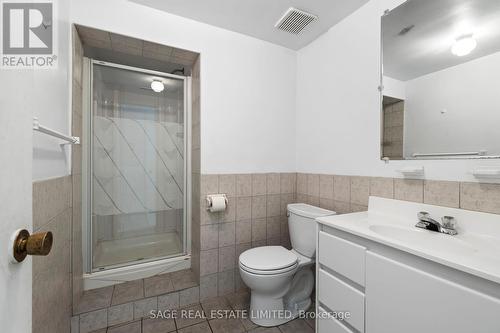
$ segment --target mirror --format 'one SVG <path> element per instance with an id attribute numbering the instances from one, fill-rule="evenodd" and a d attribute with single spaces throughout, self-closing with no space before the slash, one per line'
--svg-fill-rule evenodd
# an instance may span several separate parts
<path id="1" fill-rule="evenodd" d="M 381 154 L 384 159 L 500 158 L 500 0 L 410 0 L 382 16 L 382 117 Z"/>

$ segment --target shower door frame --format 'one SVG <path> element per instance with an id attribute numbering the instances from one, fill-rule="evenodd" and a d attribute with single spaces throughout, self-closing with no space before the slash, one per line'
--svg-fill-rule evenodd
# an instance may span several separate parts
<path id="1" fill-rule="evenodd" d="M 83 186 L 82 207 L 82 235 L 84 278 L 101 274 L 104 279 L 107 275 L 112 276 L 121 271 L 126 275 L 133 276 L 133 270 L 141 265 L 146 272 L 149 267 L 155 272 L 154 266 L 163 261 L 172 264 L 172 270 L 190 268 L 191 250 L 191 161 L 191 76 L 184 76 L 108 62 L 84 57 L 84 61 L 88 64 L 83 68 L 87 67 L 88 83 L 83 90 L 87 90 L 87 94 L 84 93 L 83 97 L 87 104 L 84 103 L 84 124 L 86 124 L 83 146 L 82 177 Z M 125 263 L 106 266 L 102 268 L 94 269 L 93 264 L 93 244 L 92 209 L 93 151 L 92 146 L 93 130 L 92 126 L 94 106 L 93 97 L 93 80 L 94 64 L 125 70 L 179 80 L 183 81 L 184 147 L 184 161 L 183 222 L 182 253 L 175 255 L 134 260 Z"/>

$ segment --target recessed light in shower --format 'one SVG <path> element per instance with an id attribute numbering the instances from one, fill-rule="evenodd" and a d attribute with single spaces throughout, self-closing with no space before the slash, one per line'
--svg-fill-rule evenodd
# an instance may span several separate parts
<path id="1" fill-rule="evenodd" d="M 164 84 L 161 81 L 157 80 L 153 80 L 150 86 L 153 91 L 158 93 L 163 91 L 165 87 L 164 88 Z"/>
<path id="2" fill-rule="evenodd" d="M 477 45 L 477 41 L 474 39 L 472 35 L 465 35 L 461 37 L 460 37 L 456 40 L 452 46 L 451 50 L 452 54 L 453 54 L 460 57 L 465 56 L 469 54 L 475 49 Z"/>

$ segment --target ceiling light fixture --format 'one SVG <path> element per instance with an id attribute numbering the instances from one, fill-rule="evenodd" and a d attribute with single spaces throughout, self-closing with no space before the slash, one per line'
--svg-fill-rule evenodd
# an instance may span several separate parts
<path id="1" fill-rule="evenodd" d="M 475 49 L 477 45 L 477 41 L 474 39 L 472 35 L 464 35 L 464 36 L 457 38 L 452 46 L 451 50 L 452 54 L 453 54 L 460 57 L 465 56 L 469 54 Z"/>
<path id="2" fill-rule="evenodd" d="M 153 91 L 158 93 L 163 91 L 165 87 L 164 88 L 164 84 L 161 81 L 157 80 L 153 80 L 150 86 Z"/>

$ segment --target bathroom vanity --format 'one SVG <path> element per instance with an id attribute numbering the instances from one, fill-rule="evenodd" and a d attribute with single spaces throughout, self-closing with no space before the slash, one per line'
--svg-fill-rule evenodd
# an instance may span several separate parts
<path id="1" fill-rule="evenodd" d="M 318 333 L 356 332 L 379 333 L 407 333 L 438 332 L 443 333 L 500 332 L 500 216 L 496 215 L 374 197 L 370 197 L 369 210 L 365 212 L 317 218 L 317 232 L 316 305 L 319 316 L 316 322 Z M 457 222 L 457 236 L 448 235 L 415 227 L 418 221 L 417 214 L 425 210 L 438 221 L 443 216 L 453 216 Z"/>

